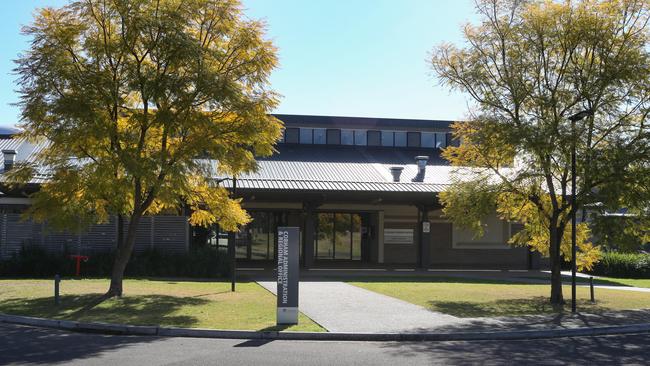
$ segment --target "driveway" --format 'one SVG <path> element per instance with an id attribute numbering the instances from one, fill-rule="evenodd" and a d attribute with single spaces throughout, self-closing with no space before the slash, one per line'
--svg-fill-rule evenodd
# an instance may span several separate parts
<path id="1" fill-rule="evenodd" d="M 453 316 L 430 311 L 420 306 L 360 288 L 340 281 L 306 281 L 299 284 L 299 307 L 300 311 L 331 332 L 366 332 L 370 333 L 385 332 L 415 332 L 459 323 L 463 320 Z M 277 283 L 272 281 L 258 281 L 259 284 L 271 292 L 277 295 Z"/>

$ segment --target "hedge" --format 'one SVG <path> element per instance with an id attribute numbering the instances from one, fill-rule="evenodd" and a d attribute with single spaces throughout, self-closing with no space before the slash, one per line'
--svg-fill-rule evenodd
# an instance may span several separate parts
<path id="1" fill-rule="evenodd" d="M 594 275 L 627 278 L 650 278 L 650 254 L 632 253 L 609 252 L 605 252 L 599 262 L 595 264 L 593 270 L 589 272 Z"/>
<path id="2" fill-rule="evenodd" d="M 195 248 L 185 253 L 165 253 L 153 250 L 140 253 L 134 253 L 125 271 L 125 276 L 178 277 L 211 278 L 226 277 L 229 273 L 229 262 L 226 255 L 211 248 Z M 52 254 L 38 247 L 31 246 L 23 248 L 18 254 L 7 260 L 0 261 L 0 276 L 27 277 L 49 277 L 58 274 L 62 276 L 75 276 L 75 261 L 69 258 L 68 253 Z M 81 276 L 98 277 L 105 277 L 110 276 L 114 258 L 114 253 L 96 253 L 89 256 L 89 261 L 81 263 Z"/>

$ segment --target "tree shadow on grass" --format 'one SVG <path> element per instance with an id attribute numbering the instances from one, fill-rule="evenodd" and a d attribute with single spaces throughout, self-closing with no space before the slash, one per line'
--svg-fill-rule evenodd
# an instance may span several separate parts
<path id="1" fill-rule="evenodd" d="M 127 296 L 120 298 L 109 299 L 89 309 L 86 306 L 98 298 L 98 294 L 85 294 L 83 295 L 67 295 L 61 296 L 61 305 L 55 305 L 52 297 L 36 298 L 13 298 L 0 301 L 0 312 L 8 314 L 82 321 L 92 321 L 114 323 L 121 323 L 137 325 L 161 325 L 187 327 L 195 325 L 198 321 L 195 316 L 175 314 L 183 307 L 201 306 L 207 304 L 209 300 L 192 297 L 178 297 L 163 295 L 149 295 Z"/>
<path id="2" fill-rule="evenodd" d="M 543 296 L 520 299 L 503 299 L 487 302 L 451 301 L 430 301 L 427 303 L 430 310 L 440 312 L 462 318 L 477 317 L 511 316 L 537 314 L 542 314 L 561 313 L 562 309 L 554 309 L 547 297 Z M 586 300 L 580 300 L 577 305 L 583 309 L 587 309 L 591 312 L 607 311 L 609 309 L 601 307 Z"/>

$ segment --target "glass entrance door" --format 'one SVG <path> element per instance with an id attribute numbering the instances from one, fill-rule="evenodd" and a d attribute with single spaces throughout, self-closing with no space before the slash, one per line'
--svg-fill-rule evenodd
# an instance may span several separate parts
<path id="1" fill-rule="evenodd" d="M 240 230 L 237 234 L 236 245 L 236 250 L 237 258 L 241 259 L 256 260 L 271 260 L 275 258 L 275 229 L 278 225 L 282 225 L 284 217 L 283 213 L 258 211 L 260 212 L 250 212 L 251 222 Z"/>
<path id="2" fill-rule="evenodd" d="M 318 213 L 316 219 L 316 233 L 314 253 L 316 260 L 361 260 L 362 234 L 362 215 L 353 213 Z"/>
<path id="3" fill-rule="evenodd" d="M 267 211 L 249 211 L 252 221 L 240 230 L 236 236 L 236 255 L 238 259 L 258 261 L 268 261 L 276 259 L 276 252 L 277 244 L 276 235 L 278 226 L 300 226 L 301 221 L 300 214 L 295 212 Z"/>

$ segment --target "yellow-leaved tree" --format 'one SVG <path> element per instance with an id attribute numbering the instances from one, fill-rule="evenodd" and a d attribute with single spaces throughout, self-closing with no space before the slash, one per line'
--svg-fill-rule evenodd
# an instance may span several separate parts
<path id="1" fill-rule="evenodd" d="M 570 257 L 570 215 L 587 205 L 618 200 L 607 194 L 643 187 L 641 181 L 626 172 L 648 165 L 650 157 L 650 131 L 647 118 L 650 105 L 650 63 L 647 26 L 649 9 L 647 1 L 621 0 L 550 1 L 542 0 L 478 0 L 476 7 L 482 20 L 464 27 L 465 44 L 462 48 L 449 44 L 440 45 L 434 51 L 431 65 L 443 84 L 468 94 L 471 100 L 468 121 L 454 124 L 454 134 L 461 144 L 446 149 L 443 154 L 454 165 L 465 171 L 447 192 L 440 194 L 445 214 L 459 225 L 475 229 L 480 236 L 484 216 L 496 210 L 501 218 L 521 223 L 524 227 L 510 242 L 516 245 L 527 245 L 549 257 L 551 269 L 551 303 L 558 306 L 564 303 L 561 284 L 561 261 Z M 577 229 L 580 267 L 587 268 L 599 259 L 599 250 L 588 241 L 590 234 L 586 223 L 581 223 Z M 572 145 L 577 150 L 577 198 L 574 204 L 570 198 Z M 586 116 L 573 126 L 568 117 L 584 111 Z M 650 183 L 646 174 L 643 181 Z"/>
<path id="2" fill-rule="evenodd" d="M 17 182 L 27 181 L 36 172 L 47 173 L 48 180 L 34 196 L 29 215 L 58 227 L 81 229 L 92 223 L 104 222 L 112 215 L 117 215 L 120 234 L 109 288 L 105 297 L 121 296 L 123 274 L 134 247 L 137 228 L 143 215 L 155 214 L 165 209 L 190 206 L 192 224 L 207 225 L 218 222 L 227 231 L 249 221 L 248 215 L 218 182 L 212 179 L 217 174 L 229 176 L 256 169 L 255 156 L 270 155 L 281 132 L 281 122 L 268 114 L 277 103 L 277 95 L 269 87 L 269 76 L 277 63 L 275 46 L 264 38 L 264 24 L 244 17 L 239 0 L 78 0 L 59 8 L 41 8 L 23 33 L 31 38 L 30 48 L 17 59 L 24 135 L 32 140 L 45 139 L 50 142 L 37 158 L 39 165 L 17 165 L 10 178 Z"/>

